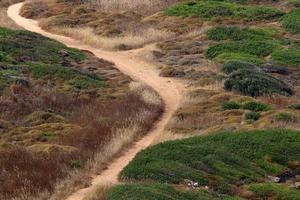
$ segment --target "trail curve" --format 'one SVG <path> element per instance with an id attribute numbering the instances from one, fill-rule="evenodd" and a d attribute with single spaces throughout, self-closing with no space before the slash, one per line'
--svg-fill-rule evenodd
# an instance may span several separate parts
<path id="1" fill-rule="evenodd" d="M 86 45 L 79 41 L 71 38 L 46 32 L 40 28 L 37 21 L 20 17 L 19 12 L 23 4 L 22 2 L 9 7 L 7 13 L 10 18 L 15 21 L 15 23 L 27 30 L 38 33 L 63 43 L 69 47 L 90 51 L 96 56 L 103 59 L 113 62 L 120 71 L 135 80 L 143 82 L 153 88 L 162 98 L 165 104 L 165 111 L 162 116 L 147 135 L 135 143 L 127 151 L 123 153 L 121 157 L 117 158 L 99 175 L 93 178 L 91 185 L 87 188 L 82 189 L 76 192 L 66 199 L 69 200 L 81 200 L 85 197 L 87 193 L 94 189 L 101 180 L 104 179 L 108 180 L 112 183 L 118 183 L 118 175 L 127 164 L 134 158 L 137 153 L 151 145 L 156 136 L 162 132 L 170 119 L 179 106 L 182 97 L 184 92 L 184 85 L 180 82 L 174 79 L 160 77 L 157 69 L 150 64 L 145 62 L 137 57 L 136 54 L 139 50 L 120 52 L 115 52 L 105 51 Z"/>

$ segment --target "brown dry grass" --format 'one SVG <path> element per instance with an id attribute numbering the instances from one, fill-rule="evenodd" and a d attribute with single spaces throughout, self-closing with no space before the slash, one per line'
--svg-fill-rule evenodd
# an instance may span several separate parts
<path id="1" fill-rule="evenodd" d="M 23 199 L 32 199 L 36 196 L 48 194 L 57 191 L 51 199 L 61 199 L 80 187 L 86 186 L 90 172 L 99 173 L 114 158 L 125 148 L 129 146 L 133 141 L 143 136 L 152 126 L 162 112 L 162 102 L 157 94 L 146 87 L 140 86 L 122 98 L 105 102 L 98 101 L 97 99 L 88 101 L 82 101 L 73 96 L 60 96 L 52 92 L 48 93 L 42 90 L 38 87 L 33 90 L 27 90 L 19 86 L 11 86 L 13 87 L 5 91 L 0 100 L 2 114 L 11 119 L 17 119 L 39 108 L 43 110 L 47 108 L 59 113 L 68 112 L 66 116 L 70 123 L 78 125 L 82 127 L 72 133 L 56 138 L 53 142 L 61 145 L 74 147 L 79 150 L 69 153 L 43 153 L 43 154 L 31 152 L 24 148 L 16 146 L 16 150 L 3 151 L 2 154 L 7 156 L 0 156 L 0 180 L 5 180 L 1 186 L 0 195 L 0 199 L 20 198 Z M 79 164 L 79 168 L 83 168 L 82 172 L 73 173 L 74 165 L 70 164 L 74 161 Z"/>
<path id="2" fill-rule="evenodd" d="M 110 37 L 106 37 L 95 34 L 94 30 L 91 28 L 83 28 L 79 27 L 75 28 L 65 27 L 58 27 L 60 28 L 50 27 L 51 31 L 77 39 L 88 45 L 99 48 L 109 50 L 126 50 L 140 48 L 146 45 L 157 41 L 164 40 L 175 35 L 170 32 L 163 31 L 152 28 L 149 28 L 141 31 L 138 33 L 128 33 L 124 36 Z M 41 21 L 41 25 L 43 26 L 43 23 L 48 23 Z"/>
<path id="3" fill-rule="evenodd" d="M 175 3 L 180 2 L 180 0 L 96 0 L 92 2 L 92 6 L 95 6 L 96 8 L 106 12 L 111 12 L 130 11 L 137 12 L 143 15 L 148 15 L 164 9 L 165 8 Z"/>
<path id="4" fill-rule="evenodd" d="M 13 22 L 7 15 L 7 8 L 8 6 L 18 2 L 20 2 L 20 0 L 1 0 L 0 3 L 0 27 L 2 27 L 14 29 L 21 29 L 21 27 L 20 27 Z"/>

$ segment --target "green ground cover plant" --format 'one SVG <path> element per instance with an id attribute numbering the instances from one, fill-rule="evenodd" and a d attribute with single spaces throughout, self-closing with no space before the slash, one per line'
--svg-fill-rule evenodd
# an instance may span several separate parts
<path id="1" fill-rule="evenodd" d="M 236 53 L 240 54 L 242 53 L 259 57 L 264 57 L 269 55 L 279 46 L 273 42 L 265 41 L 248 40 L 242 41 L 230 42 L 226 42 L 214 45 L 210 47 L 206 50 L 205 54 L 208 59 L 212 59 L 223 53 Z"/>
<path id="2" fill-rule="evenodd" d="M 64 83 L 79 89 L 99 88 L 107 86 L 106 85 L 105 81 L 101 80 L 97 75 L 81 71 L 65 65 L 70 65 L 71 62 L 78 63 L 82 62 L 86 56 L 81 52 L 75 49 L 69 48 L 62 44 L 50 39 L 48 39 L 40 35 L 26 31 L 15 31 L 4 28 L 0 28 L 0 61 L 2 65 L 0 73 L 0 92 L 13 83 L 19 77 L 28 76 L 28 72 L 31 78 L 38 80 L 39 79 L 47 79 L 55 81 L 60 80 L 64 81 Z M 21 72 L 26 72 L 25 74 Z"/>
<path id="3" fill-rule="evenodd" d="M 255 65 L 251 63 L 238 60 L 230 60 L 226 62 L 225 62 L 222 67 L 222 72 L 226 74 L 230 74 L 235 71 L 242 69 L 255 69 L 256 67 Z"/>
<path id="4" fill-rule="evenodd" d="M 269 28 L 242 28 L 238 26 L 218 26 L 211 28 L 207 33 L 208 39 L 217 41 L 226 40 L 232 40 L 236 41 L 241 40 L 258 40 L 258 39 L 262 40 L 266 39 L 268 40 L 272 40 L 272 38 L 279 32 L 275 29 Z"/>
<path id="5" fill-rule="evenodd" d="M 282 48 L 277 50 L 272 53 L 272 58 L 274 61 L 275 62 L 280 64 L 287 65 L 291 67 L 300 67 L 300 49 L 292 48 L 286 49 Z"/>
<path id="6" fill-rule="evenodd" d="M 204 190 L 198 190 L 194 191 L 190 190 L 182 191 L 174 189 L 172 186 L 164 184 L 159 184 L 128 184 L 116 186 L 109 190 L 105 196 L 105 200 L 117 200 L 115 199 L 122 200 L 238 200 L 238 198 L 231 197 L 223 195 L 219 196 L 211 194 Z"/>
<path id="7" fill-rule="evenodd" d="M 259 6 L 252 6 L 244 5 L 233 3 L 222 1 L 216 1 L 202 0 L 200 1 L 190 1 L 178 4 L 174 6 L 167 9 L 165 14 L 172 16 L 181 16 L 185 17 L 192 16 L 197 16 L 208 20 L 213 18 L 220 17 L 228 17 L 234 19 L 244 19 L 248 21 L 271 20 L 276 19 L 284 14 L 276 8 Z"/>
<path id="8" fill-rule="evenodd" d="M 297 8 L 284 15 L 281 19 L 282 26 L 288 31 L 292 33 L 300 33 L 300 8 Z"/>
<path id="9" fill-rule="evenodd" d="M 249 190 L 255 193 L 258 198 L 263 199 L 268 199 L 270 198 L 275 199 L 294 200 L 299 200 L 300 198 L 300 191 L 298 190 L 293 189 L 286 186 L 281 185 L 277 184 L 267 183 L 265 184 L 252 184 L 249 186 Z"/>
<path id="10" fill-rule="evenodd" d="M 294 161 L 299 161 L 300 157 L 300 136 L 299 131 L 283 129 L 270 129 L 268 130 L 259 130 L 235 132 L 224 132 L 201 137 L 196 137 L 188 139 L 166 142 L 147 149 L 138 154 L 136 158 L 122 171 L 121 175 L 124 179 L 137 180 L 151 180 L 165 183 L 165 182 L 174 184 L 183 183 L 185 179 L 196 181 L 201 185 L 209 185 L 221 192 L 230 193 L 230 184 L 240 184 L 242 179 L 243 184 L 252 183 L 263 180 L 266 175 L 276 173 L 280 173 L 289 166 L 287 165 Z M 265 160 L 266 156 L 270 159 Z"/>
<path id="11" fill-rule="evenodd" d="M 247 70 L 243 69 L 232 73 L 224 83 L 224 89 L 232 91 L 236 91 L 244 95 L 250 96 L 254 97 L 267 95 L 278 94 L 286 96 L 290 96 L 294 93 L 292 89 L 284 82 L 265 73 L 256 71 Z"/>

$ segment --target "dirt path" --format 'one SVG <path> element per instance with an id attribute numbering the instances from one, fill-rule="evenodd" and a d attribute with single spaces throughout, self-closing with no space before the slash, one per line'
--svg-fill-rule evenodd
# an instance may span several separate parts
<path id="1" fill-rule="evenodd" d="M 120 71 L 136 80 L 144 82 L 158 92 L 164 101 L 166 106 L 166 109 L 163 115 L 153 128 L 144 138 L 137 142 L 126 152 L 120 157 L 116 159 L 98 176 L 93 179 L 90 187 L 77 191 L 66 200 L 82 200 L 88 192 L 94 189 L 103 179 L 108 180 L 113 183 L 118 183 L 118 176 L 122 169 L 134 158 L 136 154 L 150 145 L 157 135 L 161 133 L 173 114 L 177 110 L 184 91 L 184 85 L 181 83 L 173 79 L 159 77 L 158 72 L 154 67 L 143 61 L 136 56 L 139 50 L 120 52 L 110 52 L 97 49 L 83 44 L 79 41 L 66 37 L 49 33 L 50 32 L 43 31 L 38 25 L 37 21 L 24 18 L 19 15 L 19 11 L 23 4 L 22 2 L 9 7 L 8 12 L 8 16 L 16 22 L 20 26 L 27 30 L 38 33 L 61 42 L 70 47 L 76 48 L 93 52 L 98 57 L 113 62 Z"/>

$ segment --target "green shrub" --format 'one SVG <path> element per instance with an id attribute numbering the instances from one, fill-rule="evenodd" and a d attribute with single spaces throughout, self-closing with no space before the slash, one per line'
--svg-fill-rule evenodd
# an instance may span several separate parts
<path id="1" fill-rule="evenodd" d="M 260 113 L 256 112 L 249 111 L 251 112 L 246 112 L 244 116 L 246 121 L 250 122 L 257 121 L 260 117 L 261 116 Z"/>
<path id="2" fill-rule="evenodd" d="M 272 59 L 277 63 L 294 67 L 300 67 L 300 50 L 296 49 L 278 49 L 272 53 Z"/>
<path id="3" fill-rule="evenodd" d="M 207 33 L 208 38 L 211 40 L 221 41 L 222 40 L 232 40 L 236 41 L 241 40 L 256 40 L 260 39 L 261 40 L 265 39 L 270 40 L 276 35 L 277 31 L 277 30 L 269 28 L 241 28 L 237 26 L 216 26 L 218 27 L 211 28 Z"/>
<path id="4" fill-rule="evenodd" d="M 255 55 L 251 55 L 246 53 L 233 53 L 229 52 L 231 53 L 222 53 L 218 55 L 215 59 L 218 62 L 222 63 L 230 61 L 238 61 L 251 63 L 259 65 L 263 63 L 264 62 L 263 59 L 260 58 Z"/>
<path id="5" fill-rule="evenodd" d="M 260 199 L 270 199 L 268 198 L 275 199 L 294 200 L 300 200 L 300 190 L 296 190 L 288 187 L 284 185 L 268 183 L 264 183 L 260 184 L 252 184 L 249 186 L 249 190 L 255 193 L 256 197 L 257 197 Z"/>
<path id="6" fill-rule="evenodd" d="M 238 17 L 247 19 L 247 21 L 256 21 L 267 20 L 271 20 L 276 19 L 282 16 L 284 13 L 275 8 L 262 6 L 248 6 L 248 7 L 241 10 L 237 15 Z"/>
<path id="7" fill-rule="evenodd" d="M 82 164 L 80 160 L 71 160 L 70 163 L 71 167 L 77 169 L 81 168 L 82 166 Z"/>
<path id="8" fill-rule="evenodd" d="M 283 13 L 277 9 L 269 7 L 251 6 L 242 5 L 223 1 L 217 1 L 204 0 L 200 1 L 192 1 L 181 3 L 171 7 L 166 10 L 166 14 L 172 16 L 182 16 L 186 17 L 191 16 L 197 16 L 206 19 L 210 19 L 218 17 L 229 17 L 233 19 L 244 19 L 248 21 L 261 20 L 269 20 L 279 18 Z"/>
<path id="9" fill-rule="evenodd" d="M 297 104 L 293 104 L 288 107 L 288 108 L 296 110 L 300 110 L 300 103 L 295 103 Z"/>
<path id="10" fill-rule="evenodd" d="M 78 50 L 66 47 L 66 46 L 56 41 L 47 38 L 38 34 L 26 31 L 14 31 L 0 28 L 0 52 L 6 52 L 8 56 L 16 60 L 18 60 L 20 57 L 25 58 L 25 62 L 41 62 L 47 64 L 57 64 L 63 62 L 65 58 L 61 54 L 62 50 L 63 51 L 68 54 L 68 58 L 72 61 L 78 62 L 85 59 L 85 55 Z"/>
<path id="11" fill-rule="evenodd" d="M 222 68 L 222 72 L 227 73 L 225 74 L 230 74 L 235 71 L 242 69 L 247 69 L 252 70 L 256 69 L 256 66 L 253 64 L 247 62 L 235 60 L 230 60 L 223 64 Z"/>
<path id="12" fill-rule="evenodd" d="M 295 114 L 286 112 L 281 112 L 275 115 L 275 120 L 279 121 L 288 122 L 293 122 L 297 121 L 298 118 L 297 117 Z"/>
<path id="13" fill-rule="evenodd" d="M 208 184 L 210 180 L 216 184 L 210 186 L 214 188 L 218 188 L 219 184 L 227 183 L 227 185 L 244 183 L 243 184 L 252 183 L 263 179 L 268 174 L 273 173 L 273 169 L 269 171 L 270 168 L 262 167 L 256 164 L 258 160 L 265 160 L 266 155 L 271 160 L 270 164 L 281 166 L 284 170 L 291 162 L 300 160 L 300 132 L 295 130 L 277 129 L 271 129 L 269 130 L 258 130 L 235 132 L 226 132 L 180 140 L 166 142 L 149 148 L 139 153 L 124 169 L 121 173 L 121 177 L 128 179 L 139 180 L 151 180 L 166 183 L 182 183 L 186 179 L 196 181 L 202 184 Z"/>
<path id="14" fill-rule="evenodd" d="M 270 108 L 270 106 L 266 104 L 261 103 L 253 101 L 249 102 L 245 102 L 247 103 L 243 104 L 242 108 L 245 109 L 256 112 L 265 111 L 269 110 Z"/>
<path id="15" fill-rule="evenodd" d="M 114 187 L 109 190 L 105 196 L 105 200 L 238 200 L 237 198 L 221 195 L 219 196 L 211 194 L 209 192 L 200 189 L 196 190 L 177 190 L 169 185 L 163 184 L 125 184 L 119 185 Z"/>
<path id="16" fill-rule="evenodd" d="M 228 102 L 224 102 L 222 105 L 222 109 L 225 110 L 236 109 L 240 109 L 241 107 L 242 106 L 238 103 L 233 101 L 226 101 Z"/>
<path id="17" fill-rule="evenodd" d="M 300 8 L 298 8 L 291 11 L 282 17 L 281 20 L 282 26 L 288 31 L 292 33 L 300 33 Z"/>
<path id="18" fill-rule="evenodd" d="M 256 40 L 250 41 L 246 41 L 242 40 L 244 41 L 228 42 L 214 45 L 210 47 L 206 50 L 205 55 L 208 59 L 212 59 L 223 53 L 243 53 L 253 55 L 255 55 L 259 57 L 266 56 L 270 55 L 278 46 L 278 45 L 272 42 L 266 41 L 254 41 Z"/>
<path id="19" fill-rule="evenodd" d="M 253 96 L 253 97 L 266 95 L 277 94 L 288 96 L 292 95 L 293 93 L 292 89 L 285 83 L 284 82 L 265 73 L 255 71 L 255 72 L 248 70 L 240 70 L 230 74 L 230 75 L 228 79 L 224 82 L 224 87 L 226 90 L 235 91 L 239 92 L 244 95 Z"/>
<path id="20" fill-rule="evenodd" d="M 92 77 L 78 77 L 80 78 L 76 78 L 70 81 L 69 80 L 69 84 L 75 87 L 76 88 L 80 89 L 97 88 L 105 87 L 106 85 L 107 84 L 103 81 L 96 80 L 91 78 Z"/>

